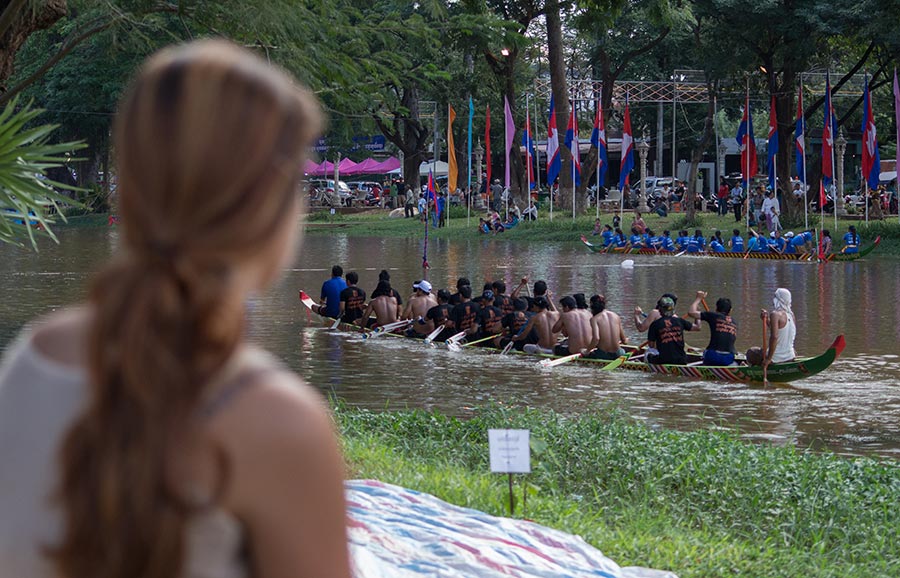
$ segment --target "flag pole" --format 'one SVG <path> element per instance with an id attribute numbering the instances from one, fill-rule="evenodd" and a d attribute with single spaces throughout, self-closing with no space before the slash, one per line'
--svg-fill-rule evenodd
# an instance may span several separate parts
<path id="1" fill-rule="evenodd" d="M 865 214 L 865 221 L 868 226 L 869 220 L 869 199 L 868 176 L 869 175 L 863 174 L 864 190 Z M 866 91 L 868 92 L 868 73 L 866 68 L 865 75 Z M 868 130 L 868 126 L 864 128 L 863 140 L 865 141 Z M 871 93 L 868 93 L 869 103 L 871 103 Z M 866 145 L 866 141 L 861 144 L 864 148 Z M 869 122 L 875 122 L 871 119 L 868 119 Z M 864 115 L 868 113 L 868 111 L 864 111 Z M 870 104 L 868 108 L 872 108 Z M 899 142 L 897 146 L 900 146 Z"/>
<path id="2" fill-rule="evenodd" d="M 469 227 L 471 205 L 472 183 L 472 176 L 471 172 L 472 168 L 472 138 L 473 108 L 473 104 L 471 96 L 469 98 L 469 113 L 467 129 L 467 187 L 466 191 L 467 205 L 467 219 L 466 226 Z"/>
<path id="3" fill-rule="evenodd" d="M 571 99 L 572 109 L 571 113 L 573 124 L 573 143 L 577 151 L 570 151 L 571 155 L 572 194 L 572 219 L 575 220 L 576 206 L 576 198 L 575 159 L 575 155 L 580 153 L 577 136 L 577 108 L 576 99 Z"/>
<path id="4" fill-rule="evenodd" d="M 809 226 L 808 203 L 809 203 L 806 167 L 806 157 L 805 153 L 806 145 L 806 129 L 804 113 L 802 105 L 803 85 L 802 76 L 801 74 L 800 83 L 800 113 L 801 117 L 800 121 L 802 126 L 804 142 L 801 155 L 802 157 L 802 179 L 805 221 L 805 229 L 808 230 Z"/>
<path id="5" fill-rule="evenodd" d="M 745 180 L 746 207 L 745 207 L 747 222 L 747 228 L 750 229 L 750 203 L 751 189 L 750 160 L 750 149 L 749 151 L 750 139 L 754 137 L 750 131 L 751 121 L 749 99 L 749 77 L 748 75 L 746 86 L 746 94 L 745 103 L 747 119 L 746 135 L 745 133 L 746 144 L 744 144 L 745 168 L 746 182 Z"/>
<path id="6" fill-rule="evenodd" d="M 536 191 L 539 196 L 540 190 L 540 156 L 538 147 L 535 144 L 534 148 L 535 152 L 535 185 Z M 534 102 L 535 122 L 535 130 L 532 134 L 532 142 L 534 140 L 538 130 L 539 117 L 537 103 L 537 99 L 536 97 Z"/>
<path id="7" fill-rule="evenodd" d="M 595 195 L 595 218 L 599 220 L 599 202 L 600 180 L 600 168 L 599 143 L 598 141 L 597 152 Z M 602 115 L 601 103 L 602 93 L 598 97 L 596 106 L 597 108 L 595 114 Z"/>
<path id="8" fill-rule="evenodd" d="M 526 94 L 526 131 L 525 156 L 527 165 L 525 173 L 526 173 L 526 193 L 528 201 L 529 214 L 530 214 L 531 202 L 531 177 L 530 173 L 532 168 L 530 150 L 529 146 L 531 141 L 530 118 L 530 94 Z"/>

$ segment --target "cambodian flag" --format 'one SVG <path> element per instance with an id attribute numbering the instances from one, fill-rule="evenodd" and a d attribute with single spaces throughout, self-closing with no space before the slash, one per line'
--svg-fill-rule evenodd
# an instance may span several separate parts
<path id="1" fill-rule="evenodd" d="M 880 168 L 880 158 L 875 125 L 872 111 L 870 94 L 868 86 L 868 77 L 865 81 L 864 98 L 864 106 L 862 126 L 862 170 L 863 176 L 867 182 L 870 189 L 874 189 L 879 186 Z"/>
<path id="2" fill-rule="evenodd" d="M 822 143 L 822 175 L 825 186 L 829 186 L 832 182 L 834 176 L 833 155 L 833 150 L 835 135 L 837 128 L 837 124 L 831 96 L 830 81 L 830 76 L 826 72 L 826 88 Z"/>
<path id="3" fill-rule="evenodd" d="M 565 138 L 565 144 L 571 153 L 572 159 L 572 167 L 573 179 L 576 186 L 580 184 L 581 179 L 580 174 L 579 144 L 577 130 L 577 123 L 575 117 L 575 112 L 576 104 L 573 101 Z"/>
<path id="4" fill-rule="evenodd" d="M 768 181 L 770 188 L 774 191 L 777 187 L 776 162 L 776 156 L 779 148 L 778 139 L 777 117 L 776 114 L 775 100 L 774 95 L 771 97 L 767 147 Z"/>
<path id="5" fill-rule="evenodd" d="M 552 186 L 558 177 L 561 167 L 561 163 L 559 151 L 559 143 L 556 112 L 553 98 L 551 95 L 548 128 L 547 153 L 547 182 L 549 186 Z"/>
<path id="6" fill-rule="evenodd" d="M 530 119 L 527 110 L 526 113 L 526 122 L 523 133 L 522 140 L 522 145 L 525 149 L 526 157 L 527 177 L 531 188 L 535 188 L 536 185 L 534 176 L 533 165 L 534 159 L 536 158 L 533 140 L 530 134 Z"/>
<path id="7" fill-rule="evenodd" d="M 621 159 L 620 170 L 619 189 L 623 191 L 629 182 L 629 176 L 634 167 L 634 152 L 630 112 L 627 96 L 624 115 L 623 131 L 621 147 Z"/>
<path id="8" fill-rule="evenodd" d="M 745 99 L 745 105 L 742 120 L 739 126 L 736 139 L 741 151 L 741 168 L 744 191 L 748 190 L 750 178 L 755 174 L 758 168 L 755 141 L 753 135 L 752 117 L 749 104 L 749 94 Z"/>
<path id="9" fill-rule="evenodd" d="M 803 183 L 805 191 L 806 182 L 805 167 L 805 137 L 806 127 L 803 113 L 802 86 L 801 87 L 799 95 L 796 121 L 795 138 L 796 169 L 798 177 Z"/>
<path id="10" fill-rule="evenodd" d="M 598 152 L 598 186 L 602 186 L 605 182 L 605 178 L 608 167 L 607 147 L 604 122 L 603 118 L 601 101 L 598 98 L 594 125 L 591 136 L 591 145 L 597 148 Z"/>

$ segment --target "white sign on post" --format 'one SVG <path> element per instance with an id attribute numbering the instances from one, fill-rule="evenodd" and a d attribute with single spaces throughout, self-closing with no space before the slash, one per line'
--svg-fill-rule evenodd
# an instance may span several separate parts
<path id="1" fill-rule="evenodd" d="M 528 430 L 489 429 L 490 468 L 493 473 L 530 473 L 530 434 Z"/>

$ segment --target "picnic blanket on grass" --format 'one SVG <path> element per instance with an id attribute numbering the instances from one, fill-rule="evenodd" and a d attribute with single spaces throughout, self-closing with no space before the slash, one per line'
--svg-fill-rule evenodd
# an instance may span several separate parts
<path id="1" fill-rule="evenodd" d="M 472 509 L 455 506 L 430 495 L 372 480 L 353 480 L 346 483 L 351 551 L 355 578 L 418 578 L 424 576 L 469 578 L 496 577 L 542 577 L 678 578 L 669 572 L 637 567 L 621 567 L 579 537 L 528 521 L 494 516 Z"/>

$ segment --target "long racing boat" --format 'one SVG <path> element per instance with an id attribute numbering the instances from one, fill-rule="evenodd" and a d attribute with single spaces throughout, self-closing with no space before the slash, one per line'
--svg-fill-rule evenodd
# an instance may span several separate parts
<path id="1" fill-rule="evenodd" d="M 807 378 L 828 369 L 845 348 L 844 335 L 839 335 L 823 353 L 814 357 L 802 357 L 789 362 L 769 365 L 765 372 L 762 366 L 744 364 L 729 366 L 702 366 L 702 351 L 689 349 L 687 365 L 673 365 L 653 364 L 643 361 L 645 350 L 632 346 L 625 346 L 626 356 L 610 361 L 593 359 L 576 356 L 566 356 L 568 361 L 601 369 L 634 371 L 701 380 L 762 384 L 766 382 L 787 383 Z M 420 338 L 405 336 L 402 329 L 381 332 L 330 318 L 322 317 L 324 327 L 346 332 L 357 333 L 369 338 L 373 335 L 405 339 L 418 346 L 424 341 Z M 529 357 L 539 360 L 563 360 L 561 356 L 541 354 L 529 354 L 512 350 L 508 354 Z M 496 354 L 502 353 L 498 348 L 480 345 L 466 349 Z"/>
<path id="2" fill-rule="evenodd" d="M 644 248 L 615 247 L 609 248 L 602 245 L 589 242 L 583 234 L 580 239 L 592 253 L 610 253 L 614 254 L 671 256 L 708 257 L 742 259 L 750 258 L 755 259 L 783 260 L 813 262 L 853 261 L 864 257 L 870 253 L 877 247 L 881 240 L 880 235 L 870 244 L 862 248 L 856 253 L 832 253 L 820 259 L 816 253 L 801 253 L 785 254 L 774 252 L 706 252 L 691 253 L 683 251 L 679 252 L 659 251 L 654 249 Z"/>

